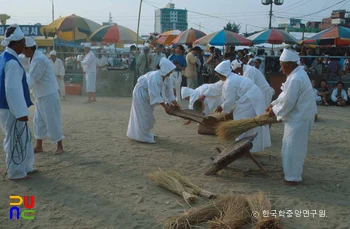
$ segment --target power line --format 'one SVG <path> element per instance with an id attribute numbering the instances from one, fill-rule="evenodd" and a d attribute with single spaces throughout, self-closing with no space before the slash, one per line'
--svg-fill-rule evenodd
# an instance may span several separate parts
<path id="1" fill-rule="evenodd" d="M 318 11 L 314 13 L 308 14 L 302 16 L 300 17 L 304 17 L 312 15 L 317 14 L 333 7 L 343 2 L 347 1 L 349 0 L 344 0 L 340 1 L 331 6 L 324 9 Z"/>
<path id="2" fill-rule="evenodd" d="M 308 3 L 309 2 L 313 0 L 309 0 L 308 2 L 303 2 L 306 0 L 301 0 L 297 2 L 292 5 L 285 8 L 280 9 L 282 10 L 277 10 L 274 12 L 278 12 L 280 13 L 288 11 L 299 7 L 303 5 Z M 298 3 L 302 2 L 304 3 L 297 5 Z"/>

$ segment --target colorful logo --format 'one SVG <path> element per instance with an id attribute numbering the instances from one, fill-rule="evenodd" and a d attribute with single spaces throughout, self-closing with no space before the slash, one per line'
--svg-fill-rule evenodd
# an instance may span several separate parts
<path id="1" fill-rule="evenodd" d="M 10 206 L 14 206 L 9 209 L 9 218 L 12 220 L 15 214 L 16 219 L 20 219 L 21 218 L 25 220 L 34 220 L 34 212 L 35 200 L 34 196 L 24 196 L 24 202 L 23 199 L 21 196 L 10 196 Z M 20 207 L 23 203 L 25 208 L 21 210 Z"/>

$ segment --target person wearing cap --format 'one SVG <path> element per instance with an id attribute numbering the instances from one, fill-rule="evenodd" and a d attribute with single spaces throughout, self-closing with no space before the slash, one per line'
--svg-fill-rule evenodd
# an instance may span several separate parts
<path id="1" fill-rule="evenodd" d="M 167 114 L 170 114 L 170 107 L 165 103 L 168 102 L 179 108 L 179 106 L 175 99 L 173 88 L 172 81 L 169 77 L 176 67 L 172 62 L 165 58 L 161 58 L 159 65 L 159 70 L 149 72 L 139 78 L 133 92 L 132 103 L 127 133 L 128 137 L 136 141 L 148 143 L 155 143 L 155 134 L 151 133 L 156 121 L 153 112 L 154 108 L 158 105 L 162 106 Z"/>
<path id="2" fill-rule="evenodd" d="M 307 152 L 309 136 L 314 123 L 315 114 L 317 113 L 317 109 L 313 94 L 311 82 L 307 74 L 302 67 L 298 65 L 300 58 L 296 52 L 285 48 L 280 58 L 280 62 L 283 74 L 287 75 L 287 80 L 282 87 L 282 91 L 276 100 L 272 102 L 270 106 L 265 110 L 272 116 L 276 116 L 278 121 L 284 121 L 284 133 L 282 143 L 282 157 L 284 176 L 284 181 L 286 185 L 295 185 L 302 181 L 303 166 Z"/>
<path id="3" fill-rule="evenodd" d="M 166 56 L 163 52 L 163 45 L 159 44 L 157 44 L 155 48 L 155 52 L 149 54 L 149 62 L 150 70 L 152 71 L 156 71 L 159 63 L 162 58 L 166 58 Z"/>
<path id="4" fill-rule="evenodd" d="M 63 99 L 64 100 L 66 100 L 65 91 L 65 82 L 64 84 L 65 69 L 64 65 L 61 59 L 57 58 L 57 55 L 55 50 L 54 50 L 50 52 L 50 61 L 53 66 L 57 81 L 59 89 L 59 92 Z"/>
<path id="5" fill-rule="evenodd" d="M 266 107 L 263 94 L 257 85 L 255 85 L 253 81 L 246 77 L 240 76 L 232 72 L 230 61 L 222 61 L 215 69 L 220 80 L 224 82 L 222 88 L 222 95 L 223 103 L 217 107 L 216 112 L 220 113 L 224 111 L 227 115 L 231 112 L 234 106 L 233 115 L 234 120 L 237 120 L 255 117 L 264 113 Z M 238 139 L 258 133 L 256 137 L 253 141 L 253 146 L 251 150 L 252 153 L 261 152 L 267 147 L 271 146 L 270 132 L 268 126 L 260 126 L 243 133 Z M 201 99 L 205 98 L 209 94 L 205 92 Z"/>
<path id="6" fill-rule="evenodd" d="M 49 59 L 44 54 L 37 50 L 37 46 L 33 38 L 29 37 L 26 37 L 26 46 L 24 50 L 25 57 L 30 58 L 30 67 L 29 74 L 27 77 L 27 81 L 30 89 L 32 89 L 35 100 L 34 125 L 34 135 L 37 141 L 34 150 L 35 154 L 44 151 L 42 143 L 44 139 L 48 136 L 53 144 L 57 144 L 57 148 L 54 153 L 56 155 L 63 154 L 63 145 L 62 140 L 65 138 L 62 131 L 61 112 L 61 107 L 59 94 L 58 90 L 59 90 L 53 66 Z"/>
<path id="7" fill-rule="evenodd" d="M 194 89 L 196 88 L 197 72 L 197 62 L 198 58 L 197 57 L 201 51 L 201 48 L 197 46 L 193 48 L 192 51 L 187 54 L 186 57 L 187 66 L 184 72 L 184 74 L 187 80 L 187 87 Z"/>
<path id="8" fill-rule="evenodd" d="M 0 44 L 7 48 L 0 56 L 0 120 L 3 131 L 5 134 L 3 145 L 6 156 L 7 175 L 10 180 L 20 180 L 29 178 L 29 174 L 37 172 L 37 170 L 33 168 L 34 160 L 34 153 L 31 138 L 30 130 L 27 124 L 28 118 L 28 108 L 33 105 L 30 98 L 30 94 L 26 78 L 26 74 L 18 59 L 18 55 L 21 54 L 25 46 L 25 42 L 24 35 L 19 26 L 15 25 L 11 25 L 6 31 L 4 40 Z M 19 137 L 15 130 L 19 131 L 23 129 L 23 133 Z M 23 161 L 19 158 L 21 154 Z"/>
<path id="9" fill-rule="evenodd" d="M 235 60 L 231 62 L 231 67 L 233 72 L 240 75 L 248 78 L 252 80 L 256 86 L 257 85 L 260 88 L 264 95 L 265 101 L 265 106 L 267 107 L 271 103 L 272 97 L 270 86 L 265 77 L 259 70 L 251 66 L 244 64 L 238 60 Z"/>
<path id="10" fill-rule="evenodd" d="M 95 55 L 91 50 L 91 43 L 85 43 L 84 46 L 85 56 L 83 60 L 81 62 L 82 67 L 85 74 L 86 86 L 86 91 L 88 95 L 88 99 L 87 103 L 96 102 L 97 102 L 96 97 L 96 71 L 97 61 Z"/>
<path id="11" fill-rule="evenodd" d="M 139 77 L 145 74 L 149 71 L 149 61 L 148 56 L 150 49 L 148 46 L 144 46 L 142 51 L 138 56 L 136 63 L 136 68 L 138 77 Z"/>
<path id="12" fill-rule="evenodd" d="M 98 54 L 97 65 L 97 71 L 101 71 L 104 72 L 108 71 L 108 67 L 107 69 L 108 63 L 109 65 L 108 59 L 105 54 L 107 52 L 103 49 L 101 49 Z"/>

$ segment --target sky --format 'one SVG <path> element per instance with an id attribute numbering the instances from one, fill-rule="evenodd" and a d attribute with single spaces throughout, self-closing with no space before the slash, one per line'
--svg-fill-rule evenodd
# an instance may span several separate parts
<path id="1" fill-rule="evenodd" d="M 188 15 L 188 20 L 189 28 L 201 29 L 204 33 L 210 33 L 220 30 L 229 22 L 233 22 L 241 24 L 241 32 L 250 32 L 260 30 L 268 27 L 269 19 L 268 15 L 269 7 L 261 4 L 261 0 L 172 0 L 176 8 L 189 10 Z M 99 23 L 107 22 L 109 17 L 110 12 L 114 22 L 136 31 L 139 6 L 140 0 L 54 0 L 55 11 L 54 15 L 56 19 L 62 16 L 67 16 L 73 14 L 88 18 Z M 332 10 L 345 9 L 350 11 L 350 0 L 284 0 L 284 4 L 280 6 L 273 5 L 273 14 L 272 25 L 276 26 L 280 23 L 286 23 L 290 17 L 300 18 L 306 21 L 320 21 L 325 17 L 329 17 Z M 0 0 L 0 14 L 9 14 L 11 17 L 7 24 L 11 24 L 16 23 L 22 25 L 40 23 L 44 25 L 52 22 L 52 4 L 51 0 Z M 154 31 L 154 12 L 157 8 L 163 8 L 171 0 L 143 0 L 140 27 L 140 35 L 146 35 Z"/>

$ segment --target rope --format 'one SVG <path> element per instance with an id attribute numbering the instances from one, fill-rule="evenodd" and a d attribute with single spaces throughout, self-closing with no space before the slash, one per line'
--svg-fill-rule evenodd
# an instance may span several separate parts
<path id="1" fill-rule="evenodd" d="M 11 150 L 10 154 L 8 158 L 8 165 L 4 176 L 4 180 L 8 172 L 11 162 L 15 165 L 19 165 L 23 163 L 27 156 L 27 152 L 26 151 L 28 143 L 28 142 L 32 141 L 30 131 L 28 127 L 28 123 L 24 121 L 24 125 L 22 129 L 17 128 L 17 123 L 20 122 L 22 123 L 22 121 L 18 121 L 17 118 L 13 123 L 11 128 L 12 132 L 12 139 L 13 145 L 11 146 Z M 23 134 L 27 134 L 25 136 L 25 142 L 22 141 L 22 138 Z"/>

